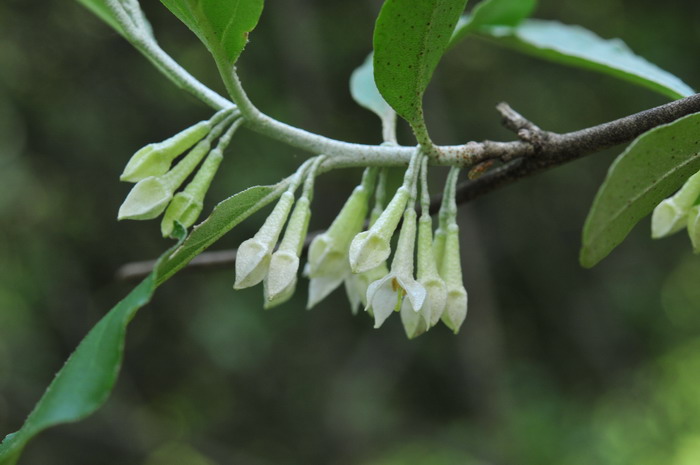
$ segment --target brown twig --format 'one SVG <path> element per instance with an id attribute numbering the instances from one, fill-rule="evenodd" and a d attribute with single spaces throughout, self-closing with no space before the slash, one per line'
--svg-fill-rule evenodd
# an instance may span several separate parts
<path id="1" fill-rule="evenodd" d="M 478 178 L 461 183 L 457 189 L 456 199 L 458 203 L 464 203 L 518 180 L 619 144 L 629 142 L 654 127 L 672 122 L 681 117 L 700 111 L 700 93 L 609 122 L 581 130 L 560 134 L 544 131 L 503 102 L 496 107 L 502 117 L 504 126 L 515 132 L 520 140 L 513 142 L 470 142 L 464 146 L 471 152 L 479 153 L 484 160 L 498 158 L 506 163 L 482 174 Z M 236 250 L 203 252 L 187 265 L 187 269 L 197 269 L 231 265 L 235 260 Z M 150 272 L 155 262 L 151 260 L 129 263 L 121 267 L 116 274 L 117 279 L 126 280 L 141 278 Z M 439 208 L 442 196 L 438 195 L 432 199 L 430 212 L 435 213 Z M 318 232 L 308 235 L 307 244 Z"/>

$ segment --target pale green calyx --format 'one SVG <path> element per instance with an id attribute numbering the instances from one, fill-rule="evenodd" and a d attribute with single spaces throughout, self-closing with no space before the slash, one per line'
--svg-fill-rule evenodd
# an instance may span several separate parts
<path id="1" fill-rule="evenodd" d="M 170 237 L 173 231 L 175 223 L 178 222 L 186 229 L 193 225 L 199 216 L 203 208 L 203 203 L 201 199 L 197 198 L 185 191 L 175 194 L 166 210 L 161 223 L 161 232 L 164 237 Z"/>
<path id="2" fill-rule="evenodd" d="M 688 223 L 688 213 L 700 196 L 700 171 L 689 178 L 681 188 L 675 195 L 664 200 L 654 209 L 652 216 L 652 238 L 661 238 L 672 234 L 684 228 Z"/>
<path id="3" fill-rule="evenodd" d="M 299 257 L 306 235 L 311 212 L 309 198 L 302 197 L 296 202 L 282 241 L 277 251 L 272 254 L 268 272 L 264 280 L 264 294 L 266 303 L 275 301 L 287 294 L 292 295 L 296 286 L 299 263 Z"/>
<path id="4" fill-rule="evenodd" d="M 376 168 L 368 168 L 363 175 L 362 183 L 355 188 L 326 232 L 315 237 L 309 248 L 308 261 L 305 273 L 310 279 L 307 308 L 311 308 L 326 297 L 342 283 L 350 274 L 350 269 L 348 261 L 348 254 L 350 243 L 355 235 L 361 231 L 368 209 L 368 200 L 372 190 L 377 172 Z"/>
<path id="5" fill-rule="evenodd" d="M 234 288 L 241 289 L 253 286 L 261 282 L 267 273 L 272 251 L 276 243 L 294 201 L 294 194 L 288 190 L 283 194 L 273 210 L 254 237 L 243 242 L 238 249 L 235 264 L 236 274 Z"/>
<path id="6" fill-rule="evenodd" d="M 447 291 L 447 297 L 446 306 L 441 318 L 443 322 L 447 326 L 454 332 L 458 332 L 467 315 L 468 298 L 466 290 L 463 284 L 460 258 L 459 235 L 459 228 L 455 223 L 451 223 L 447 227 L 442 265 L 440 273 L 445 282 Z"/>
<path id="7" fill-rule="evenodd" d="M 419 223 L 417 247 L 417 281 L 426 289 L 427 295 L 426 301 L 421 311 L 421 313 L 428 327 L 435 326 L 440 319 L 446 307 L 447 301 L 447 291 L 445 282 L 440 276 L 437 269 L 435 256 L 433 252 L 432 227 L 432 221 L 426 210 L 420 217 Z"/>
<path id="8" fill-rule="evenodd" d="M 223 159 L 223 155 L 219 147 L 211 151 L 202 164 L 193 178 L 183 191 L 176 194 L 165 212 L 161 225 L 161 231 L 164 237 L 168 237 L 172 232 L 175 221 L 180 222 L 186 229 L 194 224 L 202 211 L 204 198 L 219 167 Z"/>
<path id="9" fill-rule="evenodd" d="M 142 220 L 155 218 L 163 212 L 172 198 L 174 193 L 191 173 L 210 149 L 210 143 L 206 140 L 198 143 L 172 170 L 160 176 L 151 176 L 141 180 L 134 186 L 121 206 L 118 213 L 118 220 L 129 219 Z"/>
<path id="10" fill-rule="evenodd" d="M 354 273 L 360 273 L 377 267 L 388 258 L 391 252 L 390 243 L 391 238 L 400 220 L 409 198 L 410 192 L 406 186 L 401 186 L 380 216 L 370 229 L 356 235 L 350 244 L 349 255 L 350 267 Z"/>
<path id="11" fill-rule="evenodd" d="M 399 311 L 404 304 L 410 305 L 411 311 L 418 312 L 423 306 L 426 296 L 426 289 L 413 278 L 414 253 L 416 234 L 416 214 L 412 207 L 405 210 L 396 251 L 389 274 L 369 285 L 367 292 L 367 310 L 371 309 L 375 319 L 375 328 L 379 328 L 393 311 Z"/>
<path id="12" fill-rule="evenodd" d="M 172 161 L 207 135 L 211 129 L 210 121 L 202 121 L 161 142 L 148 144 L 133 155 L 127 163 L 120 177 L 120 181 L 137 182 L 151 176 L 159 176 L 169 171 Z"/>
<path id="13" fill-rule="evenodd" d="M 417 247 L 417 281 L 426 288 L 427 296 L 426 301 L 421 311 L 426 328 L 422 329 L 423 325 L 416 322 L 415 315 L 402 313 L 402 318 L 409 337 L 413 337 L 437 324 L 446 306 L 447 292 L 445 282 L 439 275 L 436 258 L 433 247 L 432 226 L 432 219 L 430 215 L 430 197 L 428 187 L 428 157 L 424 155 L 421 165 L 421 207 L 422 213 L 419 221 Z M 444 251 L 444 234 L 439 247 Z M 408 328 L 414 329 L 411 333 Z"/>

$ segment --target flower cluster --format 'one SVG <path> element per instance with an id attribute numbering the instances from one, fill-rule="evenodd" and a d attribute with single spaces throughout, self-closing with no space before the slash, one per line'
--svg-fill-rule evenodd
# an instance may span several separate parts
<path id="1" fill-rule="evenodd" d="M 465 319 L 467 311 L 467 294 L 462 281 L 459 247 L 459 229 L 456 223 L 455 186 L 460 169 L 452 168 L 448 176 L 439 217 L 439 224 L 433 239 L 427 178 L 427 157 L 418 152 L 412 158 L 401 185 L 385 206 L 386 173 L 376 168 L 366 168 L 362 178 L 329 228 L 311 241 L 304 273 L 309 279 L 308 309 L 312 307 L 344 283 L 353 312 L 357 312 L 361 304 L 373 318 L 378 329 L 393 312 L 399 312 L 408 338 L 416 337 L 441 321 L 456 333 Z M 296 286 L 299 257 L 309 221 L 312 186 L 320 158 L 316 157 L 307 167 L 302 166 L 288 189 L 281 197 L 268 218 L 254 237 L 242 243 L 237 253 L 235 288 L 240 289 L 264 282 L 265 309 L 280 304 L 291 296 Z M 397 228 L 401 229 L 389 268 L 386 264 L 392 253 L 391 242 Z M 306 179 L 302 195 L 294 202 L 294 193 L 304 175 Z M 415 207 L 419 183 L 421 192 L 421 215 L 418 219 Z M 374 201 L 367 229 L 363 231 L 373 191 Z M 286 229 L 279 247 L 274 249 L 286 222 Z"/>
<path id="2" fill-rule="evenodd" d="M 700 253 L 700 171 L 689 178 L 677 193 L 661 202 L 654 210 L 652 216 L 652 238 L 658 238 L 665 237 L 686 228 L 689 234 L 695 253 Z"/>
<path id="3" fill-rule="evenodd" d="M 456 222 L 455 190 L 459 169 L 453 167 L 448 174 L 434 238 L 428 187 L 428 156 L 417 150 L 411 159 L 400 186 L 387 201 L 386 169 L 371 167 L 365 169 L 361 182 L 353 191 L 335 219 L 326 231 L 314 237 L 308 248 L 308 260 L 302 272 L 309 279 L 308 308 L 312 308 L 343 283 L 354 314 L 362 308 L 373 317 L 375 328 L 379 328 L 392 313 L 399 312 L 407 335 L 411 338 L 418 336 L 441 321 L 456 333 L 465 319 L 467 311 L 467 294 L 462 281 L 459 247 L 459 229 Z M 125 167 L 120 180 L 136 183 L 119 209 L 119 219 L 153 219 L 163 214 L 161 229 L 164 236 L 170 236 L 177 221 L 187 229 L 194 224 L 202 210 L 204 197 L 223 158 L 223 153 L 242 120 L 231 110 L 222 110 L 207 121 L 202 121 L 164 141 L 148 145 L 134 154 Z M 282 193 L 272 211 L 255 235 L 241 244 L 237 252 L 234 289 L 241 289 L 263 283 L 265 309 L 286 302 L 295 292 L 301 256 L 307 236 L 315 177 L 325 157 L 321 155 L 307 160 L 286 182 L 286 191 Z M 398 239 L 392 255 L 392 240 L 398 228 Z M 420 194 L 420 219 L 415 209 Z"/>
<path id="4" fill-rule="evenodd" d="M 187 228 L 193 225 L 202 211 L 204 197 L 223 158 L 223 153 L 230 141 L 233 134 L 242 122 L 231 110 L 222 110 L 207 121 L 202 121 L 161 142 L 147 145 L 132 155 L 119 180 L 135 183 L 119 210 L 118 219 L 153 219 L 164 213 L 161 225 L 162 234 L 166 237 L 171 235 L 176 221 Z M 185 188 L 176 192 L 199 165 L 197 172 Z M 172 167 L 173 160 L 188 152 Z"/>

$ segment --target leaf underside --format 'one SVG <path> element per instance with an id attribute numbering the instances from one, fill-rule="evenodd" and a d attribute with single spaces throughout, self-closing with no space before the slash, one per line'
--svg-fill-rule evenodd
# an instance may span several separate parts
<path id="1" fill-rule="evenodd" d="M 700 113 L 695 113 L 648 131 L 635 140 L 616 160 L 611 166 L 607 176 L 596 196 L 585 223 L 583 231 L 583 243 L 580 255 L 581 264 L 585 267 L 592 267 L 609 254 L 615 247 L 621 243 L 631 230 L 641 219 L 650 214 L 659 203 L 680 188 L 688 177 L 700 170 Z"/>
<path id="2" fill-rule="evenodd" d="M 491 25 L 482 27 L 475 27 L 473 31 L 477 36 L 537 57 L 560 63 L 593 70 L 646 87 L 674 99 L 693 95 L 695 91 L 677 77 L 637 55 L 620 39 L 605 40 L 583 27 L 563 24 L 557 21 L 528 19 L 516 26 Z M 451 45 L 466 35 L 463 28 L 469 28 L 469 18 L 461 21 L 460 26 L 455 32 Z"/>

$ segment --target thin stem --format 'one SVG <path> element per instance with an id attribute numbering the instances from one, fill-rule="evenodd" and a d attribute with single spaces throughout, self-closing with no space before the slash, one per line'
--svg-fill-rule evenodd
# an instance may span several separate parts
<path id="1" fill-rule="evenodd" d="M 125 38 L 163 73 L 167 77 L 179 87 L 187 91 L 209 106 L 217 110 L 233 107 L 233 103 L 207 87 L 191 75 L 161 48 L 153 36 L 140 9 L 136 11 L 138 5 L 133 5 L 127 10 L 119 0 L 107 0 L 107 6 L 114 15 L 125 34 Z"/>

